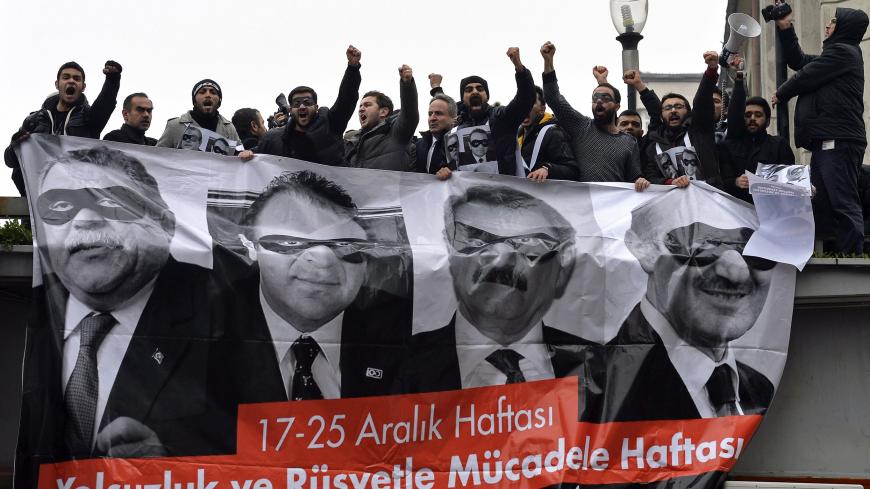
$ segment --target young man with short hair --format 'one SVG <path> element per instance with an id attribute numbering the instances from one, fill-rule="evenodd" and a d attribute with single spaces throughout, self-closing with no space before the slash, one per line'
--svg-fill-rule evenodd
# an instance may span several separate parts
<path id="1" fill-rule="evenodd" d="M 122 106 L 122 114 L 124 122 L 120 129 L 115 130 L 108 133 L 103 137 L 104 140 L 151 146 L 155 146 L 157 142 L 156 139 L 145 136 L 146 131 L 150 128 L 153 110 L 153 103 L 144 92 L 138 92 L 128 95 L 125 99 Z"/>
<path id="2" fill-rule="evenodd" d="M 84 69 L 77 63 L 72 61 L 65 63 L 58 69 L 55 84 L 58 93 L 48 97 L 44 102 L 41 109 L 30 114 L 24 121 L 21 127 L 12 137 L 12 142 L 5 152 L 4 157 L 6 165 L 13 169 L 12 179 L 21 195 L 25 196 L 25 187 L 19 161 L 14 151 L 14 147 L 33 133 L 38 133 L 74 136 L 97 139 L 105 127 L 116 105 L 117 96 L 120 85 L 121 65 L 114 61 L 110 60 L 105 63 L 103 72 L 106 77 L 102 88 L 93 105 L 89 105 L 83 93 L 86 87 Z"/>

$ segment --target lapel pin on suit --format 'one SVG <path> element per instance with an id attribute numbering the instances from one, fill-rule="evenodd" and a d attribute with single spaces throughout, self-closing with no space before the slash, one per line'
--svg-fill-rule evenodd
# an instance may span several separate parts
<path id="1" fill-rule="evenodd" d="M 161 365 L 165 357 L 163 353 L 158 349 L 160 348 L 155 348 L 155 350 L 151 357 L 158 365 Z"/>
<path id="2" fill-rule="evenodd" d="M 377 379 L 379 380 L 383 378 L 383 370 L 381 369 L 376 368 L 372 367 L 367 367 L 366 370 L 366 377 L 369 378 Z"/>

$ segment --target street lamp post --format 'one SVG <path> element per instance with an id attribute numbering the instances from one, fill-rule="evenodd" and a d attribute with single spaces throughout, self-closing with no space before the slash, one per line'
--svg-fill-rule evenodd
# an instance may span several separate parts
<path id="1" fill-rule="evenodd" d="M 639 70 L 639 56 L 637 47 L 642 37 L 641 32 L 647 19 L 648 7 L 648 0 L 610 0 L 610 13 L 614 25 L 619 35 L 615 38 L 622 44 L 622 60 L 623 72 L 630 70 Z M 629 84 L 627 96 L 629 109 L 636 110 L 636 90 Z"/>

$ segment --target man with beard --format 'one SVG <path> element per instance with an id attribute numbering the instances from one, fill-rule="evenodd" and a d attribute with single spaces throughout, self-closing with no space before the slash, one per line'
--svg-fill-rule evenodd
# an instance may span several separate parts
<path id="1" fill-rule="evenodd" d="M 599 66 L 593 67 L 593 74 L 600 83 L 592 92 L 592 111 L 594 118 L 590 119 L 575 110 L 560 93 L 554 66 L 554 56 L 556 48 L 550 41 L 542 46 L 540 51 L 544 61 L 543 88 L 547 104 L 551 107 L 570 140 L 579 171 L 579 180 L 585 182 L 634 182 L 636 191 L 642 191 L 650 185 L 642 176 L 641 171 L 638 146 L 633 138 L 622 133 L 616 128 L 616 114 L 620 106 L 620 93 L 615 87 L 599 80 L 600 76 L 606 80 L 607 69 Z"/>
<path id="2" fill-rule="evenodd" d="M 420 133 L 421 137 L 415 142 L 415 159 L 414 166 L 416 171 L 424 173 L 437 174 L 442 167 L 450 167 L 450 161 L 446 150 L 445 139 L 446 135 L 454 126 L 454 121 L 457 116 L 457 105 L 453 99 L 442 93 L 438 93 L 431 99 L 428 110 L 428 124 L 429 130 Z M 430 80 L 434 76 L 430 74 Z"/>
<path id="3" fill-rule="evenodd" d="M 729 212 L 719 212 L 729 197 L 692 187 L 683 192 L 670 192 L 633 210 L 631 225 L 625 236 L 625 243 L 649 277 L 645 296 L 630 313 L 616 337 L 603 347 L 608 364 L 606 376 L 585 384 L 597 387 L 580 395 L 587 399 L 580 420 L 598 422 L 709 418 L 723 416 L 763 414 L 769 405 L 775 388 L 766 376 L 736 358 L 736 352 L 744 351 L 731 345 L 755 326 L 767 299 L 776 263 L 765 259 L 743 255 L 743 250 L 758 224 L 754 211 L 748 206 L 728 206 Z M 673 210 L 676 205 L 707 210 L 690 216 Z M 765 349 L 770 345 L 756 343 L 752 348 Z"/>
<path id="4" fill-rule="evenodd" d="M 554 116 L 546 111 L 543 89 L 535 85 L 536 100 L 528 116 L 524 119 L 517 132 L 517 162 L 518 176 L 524 176 L 535 181 L 543 181 L 548 179 L 569 180 L 576 180 L 579 172 L 565 134 Z"/>
<path id="5" fill-rule="evenodd" d="M 703 54 L 707 69 L 703 75 L 694 99 L 694 110 L 685 96 L 674 93 L 665 94 L 660 101 L 652 90 L 648 90 L 637 72 L 627 72 L 623 80 L 636 88 L 651 118 L 655 118 L 655 114 L 660 114 L 661 124 L 651 122 L 641 153 L 642 168 L 645 178 L 655 184 L 672 184 L 678 187 L 687 187 L 692 179 L 703 180 L 714 186 L 722 186 L 715 137 L 715 106 L 713 93 L 718 79 L 718 53 L 710 51 Z M 687 164 L 696 166 L 686 171 Z"/>
<path id="6" fill-rule="evenodd" d="M 219 361 L 208 353 L 217 328 L 208 306 L 221 300 L 212 296 L 211 274 L 204 268 L 175 261 L 169 253 L 176 219 L 161 195 L 156 181 L 139 161 L 121 151 L 100 147 L 71 151 L 43 166 L 35 209 L 43 284 L 34 290 L 35 314 L 28 326 L 24 370 L 21 418 L 14 486 L 20 489 L 36 487 L 38 464 L 92 457 L 143 457 L 227 453 L 234 449 L 234 421 L 218 403 Z"/>
<path id="7" fill-rule="evenodd" d="M 241 139 L 241 143 L 246 150 L 254 150 L 258 145 L 261 138 L 265 135 L 268 130 L 265 122 L 261 114 L 258 110 L 251 108 L 243 108 L 236 111 L 232 118 L 232 122 L 238 134 Z"/>
<path id="8" fill-rule="evenodd" d="M 103 72 L 106 77 L 102 88 L 93 105 L 89 105 L 83 93 L 86 87 L 84 70 L 77 62 L 66 62 L 58 69 L 55 85 L 58 93 L 49 97 L 44 101 L 41 109 L 30 114 L 24 121 L 21 128 L 12 136 L 12 143 L 5 149 L 4 158 L 6 165 L 12 169 L 12 179 L 22 197 L 26 192 L 19 161 L 14 150 L 16 145 L 25 139 L 32 133 L 56 134 L 98 139 L 106 125 L 116 105 L 117 96 L 120 85 L 121 65 L 114 61 L 108 60 L 105 64 Z"/>
<path id="9" fill-rule="evenodd" d="M 306 86 L 299 86 L 290 91 L 288 96 L 291 120 L 286 125 L 270 130 L 262 139 L 258 153 L 294 158 L 327 165 L 340 166 L 344 165 L 344 142 L 343 135 L 359 98 L 361 51 L 351 45 L 346 49 L 347 66 L 339 88 L 338 95 L 332 107 L 319 107 L 316 90 Z"/>
<path id="10" fill-rule="evenodd" d="M 245 245 L 257 264 L 253 277 L 238 287 L 238 301 L 247 301 L 249 313 L 237 322 L 246 325 L 232 354 L 237 366 L 233 390 L 238 393 L 240 403 L 339 398 L 380 395 L 390 393 L 406 337 L 410 330 L 410 301 L 382 290 L 374 290 L 367 285 L 379 282 L 367 279 L 377 262 L 388 258 L 388 250 L 397 246 L 374 240 L 360 222 L 356 205 L 342 187 L 310 170 L 277 175 L 251 206 L 244 217 Z"/>
<path id="11" fill-rule="evenodd" d="M 202 128 L 216 133 L 229 140 L 238 141 L 239 137 L 233 124 L 222 116 L 218 110 L 222 102 L 222 90 L 215 80 L 205 79 L 196 83 L 192 90 L 193 109 L 175 118 L 168 120 L 165 130 L 156 145 L 160 147 L 179 148 L 184 149 L 190 146 L 189 142 L 182 146 L 182 140 L 185 134 L 192 133 L 188 129 Z M 250 160 L 253 156 L 253 152 L 245 150 L 238 155 L 244 161 Z"/>
<path id="12" fill-rule="evenodd" d="M 574 244 L 575 230 L 559 212 L 543 201 L 524 192 L 506 186 L 482 185 L 470 187 L 465 193 L 449 199 L 444 209 L 445 233 L 449 255 L 449 263 L 458 309 L 447 326 L 412 336 L 408 349 L 407 362 L 400 371 L 400 392 L 411 393 L 450 390 L 564 377 L 580 372 L 578 345 L 591 345 L 588 341 L 545 325 L 542 321 L 554 300 L 562 296 L 571 277 L 575 265 Z"/>
<path id="13" fill-rule="evenodd" d="M 779 87 L 771 99 L 772 105 L 786 102 L 798 95 L 795 113 L 795 144 L 812 152 L 811 167 L 811 181 L 818 191 L 814 201 L 816 222 L 823 226 L 832 221 L 836 240 L 836 251 L 860 255 L 863 251 L 864 234 L 865 230 L 858 188 L 858 172 L 861 167 L 867 143 L 864 118 L 864 66 L 861 46 L 870 20 L 864 11 L 847 8 L 837 8 L 835 17 L 827 23 L 821 55 L 803 54 L 793 27 L 793 14 L 777 21 L 777 36 L 781 43 L 786 62 L 796 73 Z"/>
<path id="14" fill-rule="evenodd" d="M 157 140 L 144 135 L 149 128 L 152 120 L 153 105 L 151 101 L 145 93 L 139 92 L 128 95 L 123 102 L 122 111 L 124 122 L 121 128 L 107 133 L 103 138 L 104 140 L 151 146 L 156 146 Z"/>
<path id="15" fill-rule="evenodd" d="M 738 70 L 728 110 L 728 134 L 724 144 L 724 156 L 721 166 L 724 188 L 729 194 L 751 203 L 752 198 L 748 191 L 749 185 L 748 177 L 743 174 L 747 171 L 754 173 L 758 163 L 769 164 L 795 164 L 795 156 L 788 141 L 780 136 L 768 135 L 767 130 L 771 114 L 771 108 L 767 101 L 760 97 L 752 97 L 747 100 L 743 72 Z"/>
<path id="16" fill-rule="evenodd" d="M 358 113 L 360 124 L 360 131 L 348 141 L 345 159 L 349 167 L 402 171 L 411 171 L 409 146 L 412 141 L 419 119 L 417 92 L 412 69 L 407 65 L 403 65 L 399 68 L 400 82 L 400 96 L 401 108 L 394 113 L 392 100 L 383 93 L 376 91 L 367 92 L 360 102 Z"/>
<path id="17" fill-rule="evenodd" d="M 462 104 L 459 111 L 458 129 L 477 126 L 488 125 L 490 134 L 495 145 L 495 154 L 500 174 L 516 175 L 515 147 L 516 128 L 528 114 L 535 100 L 534 83 L 531 73 L 522 65 L 519 48 L 512 47 L 507 50 L 507 55 L 515 67 L 517 90 L 515 97 L 506 105 L 493 107 L 488 104 L 489 96 L 488 83 L 484 78 L 474 75 L 461 79 L 460 86 Z M 432 88 L 432 94 L 443 93 L 440 84 Z M 444 179 L 449 177 L 449 170 L 442 170 Z"/>

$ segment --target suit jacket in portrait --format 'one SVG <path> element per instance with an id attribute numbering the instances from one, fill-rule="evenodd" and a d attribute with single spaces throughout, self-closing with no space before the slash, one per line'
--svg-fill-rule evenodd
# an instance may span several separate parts
<path id="1" fill-rule="evenodd" d="M 107 401 L 104 413 L 96 429 L 101 429 L 117 418 L 129 417 L 142 423 L 155 432 L 170 455 L 202 455 L 234 452 L 234 422 L 220 392 L 223 373 L 211 347 L 214 339 L 222 335 L 222 329 L 209 309 L 210 295 L 216 291 L 210 270 L 178 262 L 170 258 L 156 279 L 153 291 L 143 311 L 122 361 Z M 19 489 L 35 487 L 39 464 L 62 461 L 70 458 L 64 439 L 66 416 L 62 390 L 63 336 L 68 292 L 55 275 L 46 275 L 43 285 L 34 289 L 34 307 L 28 327 L 24 365 L 22 407 L 15 471 L 14 488 Z"/>
<path id="2" fill-rule="evenodd" d="M 456 345 L 455 314 L 448 325 L 438 329 L 413 335 L 410 340 L 406 358 L 396 388 L 397 393 L 408 394 L 462 389 L 461 373 Z M 555 378 L 577 375 L 583 370 L 593 367 L 594 363 L 589 359 L 593 353 L 591 347 L 595 343 L 544 325 L 543 330 L 544 341 L 549 349 Z"/>
<path id="3" fill-rule="evenodd" d="M 384 395 L 390 393 L 410 333 L 412 308 L 410 297 L 401 297 L 382 290 L 376 291 L 363 287 L 354 302 L 344 312 L 341 334 L 340 362 L 342 398 Z M 232 336 L 236 339 L 227 342 L 228 356 L 234 366 L 233 385 L 237 403 L 250 403 L 287 401 L 288 397 L 269 329 L 260 303 L 259 272 L 256 266 L 251 269 L 251 275 L 235 285 L 238 295 L 244 298 L 244 305 L 231 313 L 238 319 Z"/>
<path id="4" fill-rule="evenodd" d="M 595 387 L 582 394 L 587 400 L 580 416 L 581 421 L 600 422 L 676 419 L 699 419 L 701 415 L 680 376 L 668 357 L 668 353 L 658 334 L 651 327 L 638 305 L 632 311 L 613 340 L 600 348 L 605 371 L 582 385 Z M 774 391 L 772 383 L 762 374 L 746 364 L 737 361 L 738 370 L 740 406 L 745 414 L 763 414 L 769 405 Z"/>

